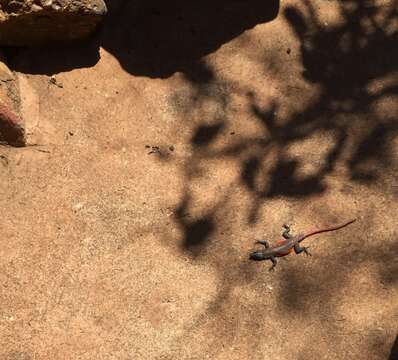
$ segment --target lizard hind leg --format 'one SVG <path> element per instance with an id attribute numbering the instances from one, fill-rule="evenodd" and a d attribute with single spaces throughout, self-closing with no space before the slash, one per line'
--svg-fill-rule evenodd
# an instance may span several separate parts
<path id="1" fill-rule="evenodd" d="M 296 254 L 299 254 L 303 252 L 308 256 L 312 256 L 310 252 L 308 250 L 309 247 L 303 247 L 299 245 L 301 244 L 297 243 L 294 246 L 294 250 Z"/>

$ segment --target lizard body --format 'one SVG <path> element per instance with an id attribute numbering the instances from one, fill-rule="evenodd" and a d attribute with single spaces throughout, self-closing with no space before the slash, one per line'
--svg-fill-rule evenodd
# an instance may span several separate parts
<path id="1" fill-rule="evenodd" d="M 294 250 L 297 255 L 303 252 L 307 255 L 311 255 L 308 251 L 308 247 L 303 247 L 299 244 L 305 239 L 311 236 L 322 233 L 337 230 L 347 226 L 352 223 L 356 221 L 356 219 L 354 219 L 341 225 L 329 228 L 315 230 L 305 234 L 301 234 L 294 236 L 290 234 L 290 227 L 286 225 L 283 226 L 285 230 L 282 232 L 283 239 L 278 240 L 274 246 L 270 246 L 267 241 L 256 241 L 256 243 L 263 245 L 264 249 L 254 251 L 250 253 L 250 259 L 257 261 L 268 260 L 272 261 L 272 265 L 269 271 L 273 270 L 277 264 L 276 257 L 283 257 L 289 254 Z"/>

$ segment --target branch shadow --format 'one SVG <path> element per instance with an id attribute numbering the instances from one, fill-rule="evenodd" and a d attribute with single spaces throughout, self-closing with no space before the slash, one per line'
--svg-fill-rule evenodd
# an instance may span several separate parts
<path id="1" fill-rule="evenodd" d="M 383 30 L 392 26 L 396 13 L 398 2 L 391 4 L 390 10 L 382 15 L 383 19 L 379 20 L 382 10 L 379 6 L 349 1 L 340 4 L 340 12 L 343 20 L 335 25 L 324 26 L 311 2 L 304 0 L 304 7 L 301 11 L 294 7 L 287 7 L 284 12 L 285 18 L 301 43 L 301 57 L 304 68 L 303 76 L 306 80 L 319 86 L 319 93 L 311 103 L 285 120 L 276 119 L 275 114 L 280 104 L 274 103 L 265 109 L 260 107 L 254 94 L 249 94 L 253 116 L 257 117 L 273 147 L 277 149 L 275 166 L 267 175 L 267 183 L 254 186 L 263 171 L 263 164 L 268 162 L 266 154 L 256 155 L 248 162 L 244 160 L 242 164 L 242 183 L 253 195 L 253 207 L 248 218 L 250 223 L 256 222 L 258 209 L 266 199 L 277 197 L 297 198 L 320 194 L 326 191 L 325 177 L 334 171 L 337 163 L 341 160 L 347 146 L 354 143 L 354 149 L 345 164 L 353 183 L 369 183 L 377 181 L 394 162 L 393 140 L 398 136 L 395 113 L 382 115 L 374 111 L 380 100 L 398 94 L 398 85 L 389 83 L 384 85 L 381 80 L 398 69 L 398 48 L 392 45 L 398 41 L 398 32 Z M 316 134 L 327 134 L 334 137 L 334 145 L 324 156 L 323 162 L 315 173 L 303 178 L 297 175 L 303 159 L 291 158 L 286 152 L 288 146 L 309 138 Z M 357 119 L 363 114 L 362 122 Z"/>
<path id="2" fill-rule="evenodd" d="M 183 239 L 181 243 L 182 249 L 190 254 L 194 257 L 198 256 L 202 253 L 215 229 L 214 209 L 198 219 L 190 219 L 190 215 L 188 212 L 190 202 L 190 198 L 185 198 L 178 206 L 174 213 L 176 222 L 183 231 Z"/>

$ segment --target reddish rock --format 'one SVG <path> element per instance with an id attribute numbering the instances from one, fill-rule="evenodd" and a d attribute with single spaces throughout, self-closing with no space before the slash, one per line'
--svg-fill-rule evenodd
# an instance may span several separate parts
<path id="1" fill-rule="evenodd" d="M 25 146 L 25 133 L 22 119 L 9 107 L 0 102 L 0 143 L 6 143 L 10 145 L 17 146 Z"/>

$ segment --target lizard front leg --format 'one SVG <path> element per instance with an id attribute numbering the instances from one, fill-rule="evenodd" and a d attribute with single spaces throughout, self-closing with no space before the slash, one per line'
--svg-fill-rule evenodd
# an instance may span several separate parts
<path id="1" fill-rule="evenodd" d="M 299 254 L 303 252 L 307 255 L 310 256 L 312 256 L 310 252 L 308 250 L 309 247 L 303 247 L 299 245 L 301 244 L 297 243 L 294 246 L 294 250 L 296 254 Z"/>
<path id="2" fill-rule="evenodd" d="M 272 255 L 269 259 L 272 261 L 272 265 L 269 269 L 269 271 L 274 271 L 275 266 L 276 268 L 277 262 L 277 261 L 275 257 L 273 256 Z"/>
<path id="3" fill-rule="evenodd" d="M 269 248 L 270 247 L 268 242 L 264 240 L 259 240 L 255 241 L 255 244 L 260 244 L 264 246 L 265 248 Z"/>
<path id="4" fill-rule="evenodd" d="M 294 235 L 290 234 L 290 230 L 291 230 L 290 226 L 286 224 L 285 224 L 282 226 L 284 230 L 282 233 L 283 238 L 285 238 L 287 240 L 291 239 L 293 236 Z"/>

